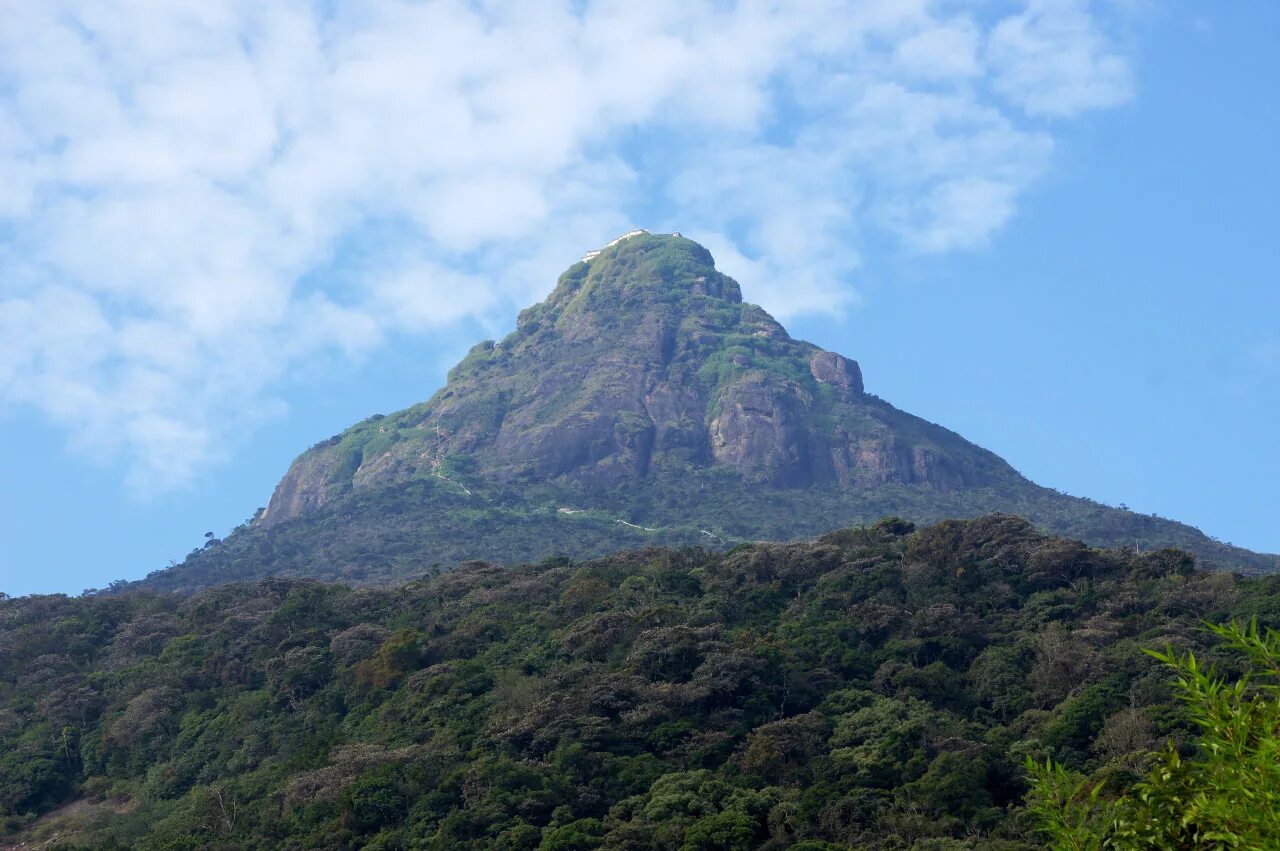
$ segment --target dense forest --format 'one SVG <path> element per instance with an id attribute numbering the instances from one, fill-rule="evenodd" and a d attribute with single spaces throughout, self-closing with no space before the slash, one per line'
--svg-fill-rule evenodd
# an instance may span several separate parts
<path id="1" fill-rule="evenodd" d="M 1025 805 L 1028 757 L 1120 783 L 1146 772 L 1154 747 L 1190 751 L 1198 730 L 1163 666 L 1142 650 L 1169 646 L 1233 666 L 1203 622 L 1253 618 L 1280 627 L 1280 578 L 1197 572 L 1190 557 L 1178 551 L 1101 550 L 1040 534 L 1018 517 L 996 515 L 920 528 L 893 519 L 795 544 L 748 544 L 725 551 L 645 549 L 587 562 L 557 558 L 513 569 L 477 561 L 397 588 L 358 588 L 291 579 L 225 585 L 186 597 L 156 592 L 0 599 L 0 844 L 28 842 L 63 848 L 214 849 L 797 849 L 1003 849 L 1039 848 L 1046 843 Z"/>

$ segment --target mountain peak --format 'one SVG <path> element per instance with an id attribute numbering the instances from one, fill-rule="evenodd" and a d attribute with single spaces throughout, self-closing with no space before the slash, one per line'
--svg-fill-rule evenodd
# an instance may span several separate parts
<path id="1" fill-rule="evenodd" d="M 1220 563 L 1274 570 L 1275 560 L 1223 546 L 1191 528 L 1069 497 L 1030 483 L 998 456 L 939 426 L 913 416 L 866 392 L 858 362 L 792 337 L 763 308 L 744 302 L 737 282 L 717 270 L 709 250 L 682 235 L 631 231 L 567 268 L 546 300 L 520 313 L 516 329 L 503 340 L 479 343 L 449 374 L 447 384 L 423 404 L 357 424 L 299 456 L 278 485 L 258 525 L 271 528 L 297 518 L 294 531 L 331 523 L 318 541 L 299 546 L 312 560 L 324 546 L 341 572 L 363 558 L 368 534 L 456 543 L 459 556 L 512 560 L 540 558 L 552 550 L 581 556 L 615 549 L 619 534 L 654 536 L 654 542 L 684 543 L 791 538 L 894 514 L 917 522 L 1000 510 L 1025 515 L 1045 527 L 1102 544 L 1149 547 L 1180 543 Z M 387 577 L 407 568 L 386 566 Z"/>
<path id="2" fill-rule="evenodd" d="M 348 431 L 299 459 L 271 499 L 265 519 L 271 523 L 312 509 L 347 491 L 442 475 L 441 470 L 460 462 L 484 480 L 508 484 L 553 483 L 595 493 L 678 471 L 718 469 L 746 480 L 785 488 L 825 484 L 868 489 L 891 483 L 944 491 L 989 485 L 1017 475 L 1001 460 L 940 428 L 908 416 L 864 392 L 858 363 L 794 338 L 762 308 L 743 302 L 739 284 L 717 270 L 709 250 L 680 235 L 631 231 L 565 271 L 547 300 L 520 313 L 516 331 L 500 342 L 483 342 L 450 372 L 447 385 L 427 403 Z"/>
<path id="3" fill-rule="evenodd" d="M 586 309 L 642 311 L 648 303 L 664 303 L 687 308 L 688 298 L 703 297 L 738 304 L 742 302 L 741 290 L 737 282 L 716 270 L 713 256 L 706 248 L 678 233 L 654 234 L 638 229 L 624 234 L 600 249 L 591 251 L 562 274 L 547 301 L 530 309 L 536 313 L 544 311 L 573 315 Z M 523 313 L 521 323 L 528 321 Z"/>

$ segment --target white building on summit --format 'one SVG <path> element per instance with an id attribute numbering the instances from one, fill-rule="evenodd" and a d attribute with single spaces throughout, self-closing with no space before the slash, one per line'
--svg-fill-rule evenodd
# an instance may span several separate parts
<path id="1" fill-rule="evenodd" d="M 651 232 L 645 229 L 634 229 L 625 233 L 606 244 L 603 248 L 590 250 L 585 253 L 582 258 L 582 262 L 588 262 L 598 256 L 604 250 L 632 237 L 643 235 L 647 235 Z M 680 236 L 676 232 L 675 236 Z"/>

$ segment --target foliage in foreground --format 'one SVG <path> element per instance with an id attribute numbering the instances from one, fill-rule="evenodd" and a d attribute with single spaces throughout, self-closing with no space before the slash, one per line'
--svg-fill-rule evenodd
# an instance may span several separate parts
<path id="1" fill-rule="evenodd" d="M 1107 797 L 1106 779 L 1089 779 L 1051 760 L 1029 764 L 1035 782 L 1028 801 L 1055 847 L 1064 851 L 1175 849 L 1280 849 L 1280 634 L 1273 629 L 1261 630 L 1256 619 L 1246 628 L 1236 623 L 1208 628 L 1230 648 L 1246 658 L 1247 672 L 1231 681 L 1203 665 L 1192 651 L 1147 652 L 1175 672 L 1176 689 L 1200 735 L 1193 756 L 1186 757 L 1172 744 L 1157 755 L 1147 776 L 1114 798 Z"/>
<path id="2" fill-rule="evenodd" d="M 1280 579 L 1197 573 L 1182 552 L 1103 551 L 1040 535 L 1017 517 L 995 516 L 919 529 L 896 520 L 792 545 L 759 544 L 723 552 L 646 550 L 579 564 L 560 559 L 513 569 L 479 563 L 391 590 L 287 580 L 224 586 L 188 598 L 154 593 L 0 600 L 0 819 L 15 841 L 57 830 L 70 847 L 160 849 L 720 849 L 904 849 L 1009 851 L 1043 846 L 1024 807 L 1026 758 L 1120 780 L 1145 774 L 1144 754 L 1165 738 L 1188 742 L 1197 731 L 1159 664 L 1140 649 L 1169 644 L 1213 660 L 1198 623 L 1256 616 L 1263 627 L 1280 625 Z"/>

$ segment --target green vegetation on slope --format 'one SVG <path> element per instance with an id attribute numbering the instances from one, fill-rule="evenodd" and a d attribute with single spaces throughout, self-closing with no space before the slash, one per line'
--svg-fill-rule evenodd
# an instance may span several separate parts
<path id="1" fill-rule="evenodd" d="M 1262 573 L 1277 570 L 1274 559 L 1214 542 L 1192 527 L 1072 498 L 1030 484 L 1006 489 L 972 489 L 947 495 L 898 484 L 867 491 L 849 491 L 834 487 L 776 489 L 746 484 L 730 470 L 686 468 L 601 493 L 549 484 L 517 488 L 490 484 L 459 465 L 431 477 L 380 488 L 355 491 L 316 511 L 266 528 L 247 524 L 226 539 L 193 552 L 183 564 L 153 573 L 140 585 L 159 590 L 193 591 L 222 582 L 256 580 L 272 576 L 305 577 L 362 584 L 390 584 L 474 558 L 512 565 L 560 555 L 580 559 L 604 556 L 619 549 L 649 546 L 726 548 L 736 543 L 814 537 L 829 529 L 872 522 L 892 514 L 923 523 L 1003 511 L 1029 518 L 1039 529 L 1105 546 L 1150 551 L 1172 543 L 1196 554 L 1204 565 Z"/>
<path id="2" fill-rule="evenodd" d="M 1041 845 L 1023 801 L 1026 758 L 1118 778 L 1143 776 L 1147 751 L 1167 737 L 1189 742 L 1198 729 L 1146 648 L 1168 644 L 1214 659 L 1198 623 L 1256 616 L 1264 626 L 1280 626 L 1280 580 L 1193 572 L 1190 558 L 1178 552 L 1103 551 L 1040 535 L 1018 518 L 995 516 L 915 530 L 899 520 L 838 532 L 806 544 L 739 546 L 727 552 L 650 549 L 585 563 L 558 560 L 512 569 L 479 563 L 393 589 L 365 589 L 290 580 L 225 585 L 187 598 L 154 593 L 0 600 L 0 816 L 16 838 L 57 830 L 72 846 L 150 849 L 794 849 L 1030 849 Z"/>

